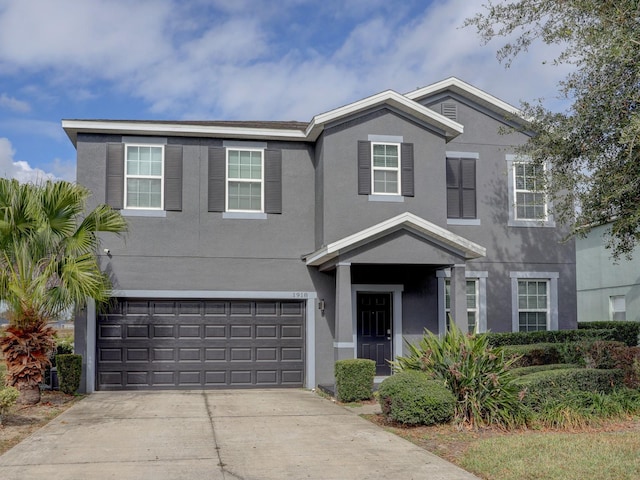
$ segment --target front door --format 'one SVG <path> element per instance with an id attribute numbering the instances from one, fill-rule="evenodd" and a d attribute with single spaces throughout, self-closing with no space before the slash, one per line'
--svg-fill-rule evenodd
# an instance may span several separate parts
<path id="1" fill-rule="evenodd" d="M 376 376 L 387 376 L 391 374 L 391 370 L 388 360 L 392 360 L 392 293 L 363 293 L 357 292 L 357 358 L 373 359 L 376 363 Z"/>

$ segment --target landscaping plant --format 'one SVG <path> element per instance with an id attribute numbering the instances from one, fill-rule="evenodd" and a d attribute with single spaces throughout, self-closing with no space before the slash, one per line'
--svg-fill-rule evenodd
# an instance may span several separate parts
<path id="1" fill-rule="evenodd" d="M 56 364 L 59 380 L 60 390 L 64 393 L 71 395 L 75 394 L 79 388 L 82 369 L 82 356 L 75 354 L 59 354 L 56 358 Z"/>
<path id="2" fill-rule="evenodd" d="M 7 368 L 6 378 L 8 385 L 16 387 L 20 393 L 19 403 L 33 404 L 40 400 L 39 386 L 54 346 L 54 331 L 48 324 L 72 307 L 82 304 L 91 297 L 99 304 L 108 300 L 110 293 L 109 277 L 100 270 L 96 255 L 98 244 L 97 232 L 122 232 L 126 230 L 126 222 L 120 213 L 105 205 L 100 205 L 90 212 L 85 212 L 85 203 L 91 192 L 81 186 L 65 181 L 56 182 L 48 181 L 42 184 L 21 184 L 16 180 L 0 178 L 0 300 L 5 302 L 10 325 L 0 342 Z"/>
<path id="3" fill-rule="evenodd" d="M 8 413 L 10 409 L 16 402 L 19 396 L 18 390 L 12 387 L 4 387 L 0 384 L 0 428 L 3 424 L 3 420 L 4 416 Z"/>
<path id="4" fill-rule="evenodd" d="M 494 425 L 505 428 L 524 424 L 526 420 L 526 413 L 520 402 L 520 389 L 513 381 L 509 368 L 517 359 L 506 359 L 503 351 L 499 348 L 491 348 L 486 336 L 465 334 L 452 322 L 444 337 L 440 338 L 426 329 L 423 337 L 417 345 L 407 343 L 409 356 L 399 357 L 393 364 L 396 371 L 421 370 L 442 381 L 453 393 L 457 400 L 454 419 L 461 424 L 472 427 Z"/>
<path id="5" fill-rule="evenodd" d="M 456 399 L 450 390 L 445 387 L 442 381 L 433 379 L 425 372 L 412 370 L 407 370 L 393 375 L 382 382 L 378 390 L 378 398 L 383 414 L 387 420 L 407 425 L 429 425 L 445 423 L 449 422 L 454 415 L 456 403 Z"/>
<path id="6" fill-rule="evenodd" d="M 374 360 L 364 359 L 346 359 L 335 362 L 335 371 L 337 400 L 341 402 L 350 402 L 369 399 L 372 397 L 376 366 Z"/>

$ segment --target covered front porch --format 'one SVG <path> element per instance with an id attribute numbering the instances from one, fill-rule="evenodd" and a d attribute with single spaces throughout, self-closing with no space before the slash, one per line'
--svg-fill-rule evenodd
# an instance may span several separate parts
<path id="1" fill-rule="evenodd" d="M 333 337 L 334 360 L 354 358 L 371 358 L 377 363 L 376 375 L 381 378 L 391 374 L 389 361 L 403 354 L 403 340 L 413 341 L 419 339 L 425 327 L 435 332 L 442 329 L 443 308 L 442 277 L 450 278 L 450 315 L 460 328 L 467 330 L 466 275 L 467 261 L 485 255 L 485 248 L 411 213 L 404 213 L 328 245 L 306 257 L 307 265 L 332 275 L 335 280 L 334 291 L 328 292 L 333 301 Z"/>

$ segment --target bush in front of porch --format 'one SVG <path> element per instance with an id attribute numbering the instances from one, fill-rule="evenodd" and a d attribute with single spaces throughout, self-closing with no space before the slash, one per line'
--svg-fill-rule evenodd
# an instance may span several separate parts
<path id="1" fill-rule="evenodd" d="M 343 402 L 351 402 L 371 399 L 373 395 L 373 387 L 375 376 L 376 366 L 374 360 L 364 359 L 346 359 L 335 362 L 336 396 L 338 401 Z"/>

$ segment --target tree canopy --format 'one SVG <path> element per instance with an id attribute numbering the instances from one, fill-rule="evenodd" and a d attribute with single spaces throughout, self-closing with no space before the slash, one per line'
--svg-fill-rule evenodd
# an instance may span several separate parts
<path id="1" fill-rule="evenodd" d="M 508 67 L 515 57 L 526 52 L 534 40 L 561 45 L 561 51 L 553 63 L 573 65 L 573 69 L 558 85 L 559 93 L 571 105 L 563 112 L 551 112 L 541 102 L 523 104 L 523 113 L 530 123 L 527 127 L 535 134 L 519 151 L 536 162 L 551 165 L 545 186 L 554 203 L 554 213 L 559 220 L 572 226 L 572 233 L 584 234 L 595 226 L 610 223 L 611 227 L 607 242 L 615 259 L 622 255 L 630 256 L 640 237 L 640 0 L 516 0 L 495 2 L 491 0 L 483 6 L 484 11 L 466 20 L 465 26 L 475 26 L 484 43 L 496 38 L 504 38 L 505 42 L 496 54 Z"/>
<path id="2" fill-rule="evenodd" d="M 66 310 L 91 296 L 99 303 L 108 299 L 110 291 L 110 279 L 100 270 L 97 260 L 98 232 L 120 233 L 126 230 L 126 223 L 120 213 L 103 204 L 89 212 L 85 212 L 85 203 L 90 192 L 83 187 L 67 182 L 47 182 L 41 185 L 21 184 L 14 180 L 0 178 L 0 299 L 6 302 L 10 323 L 18 327 L 50 321 Z"/>

